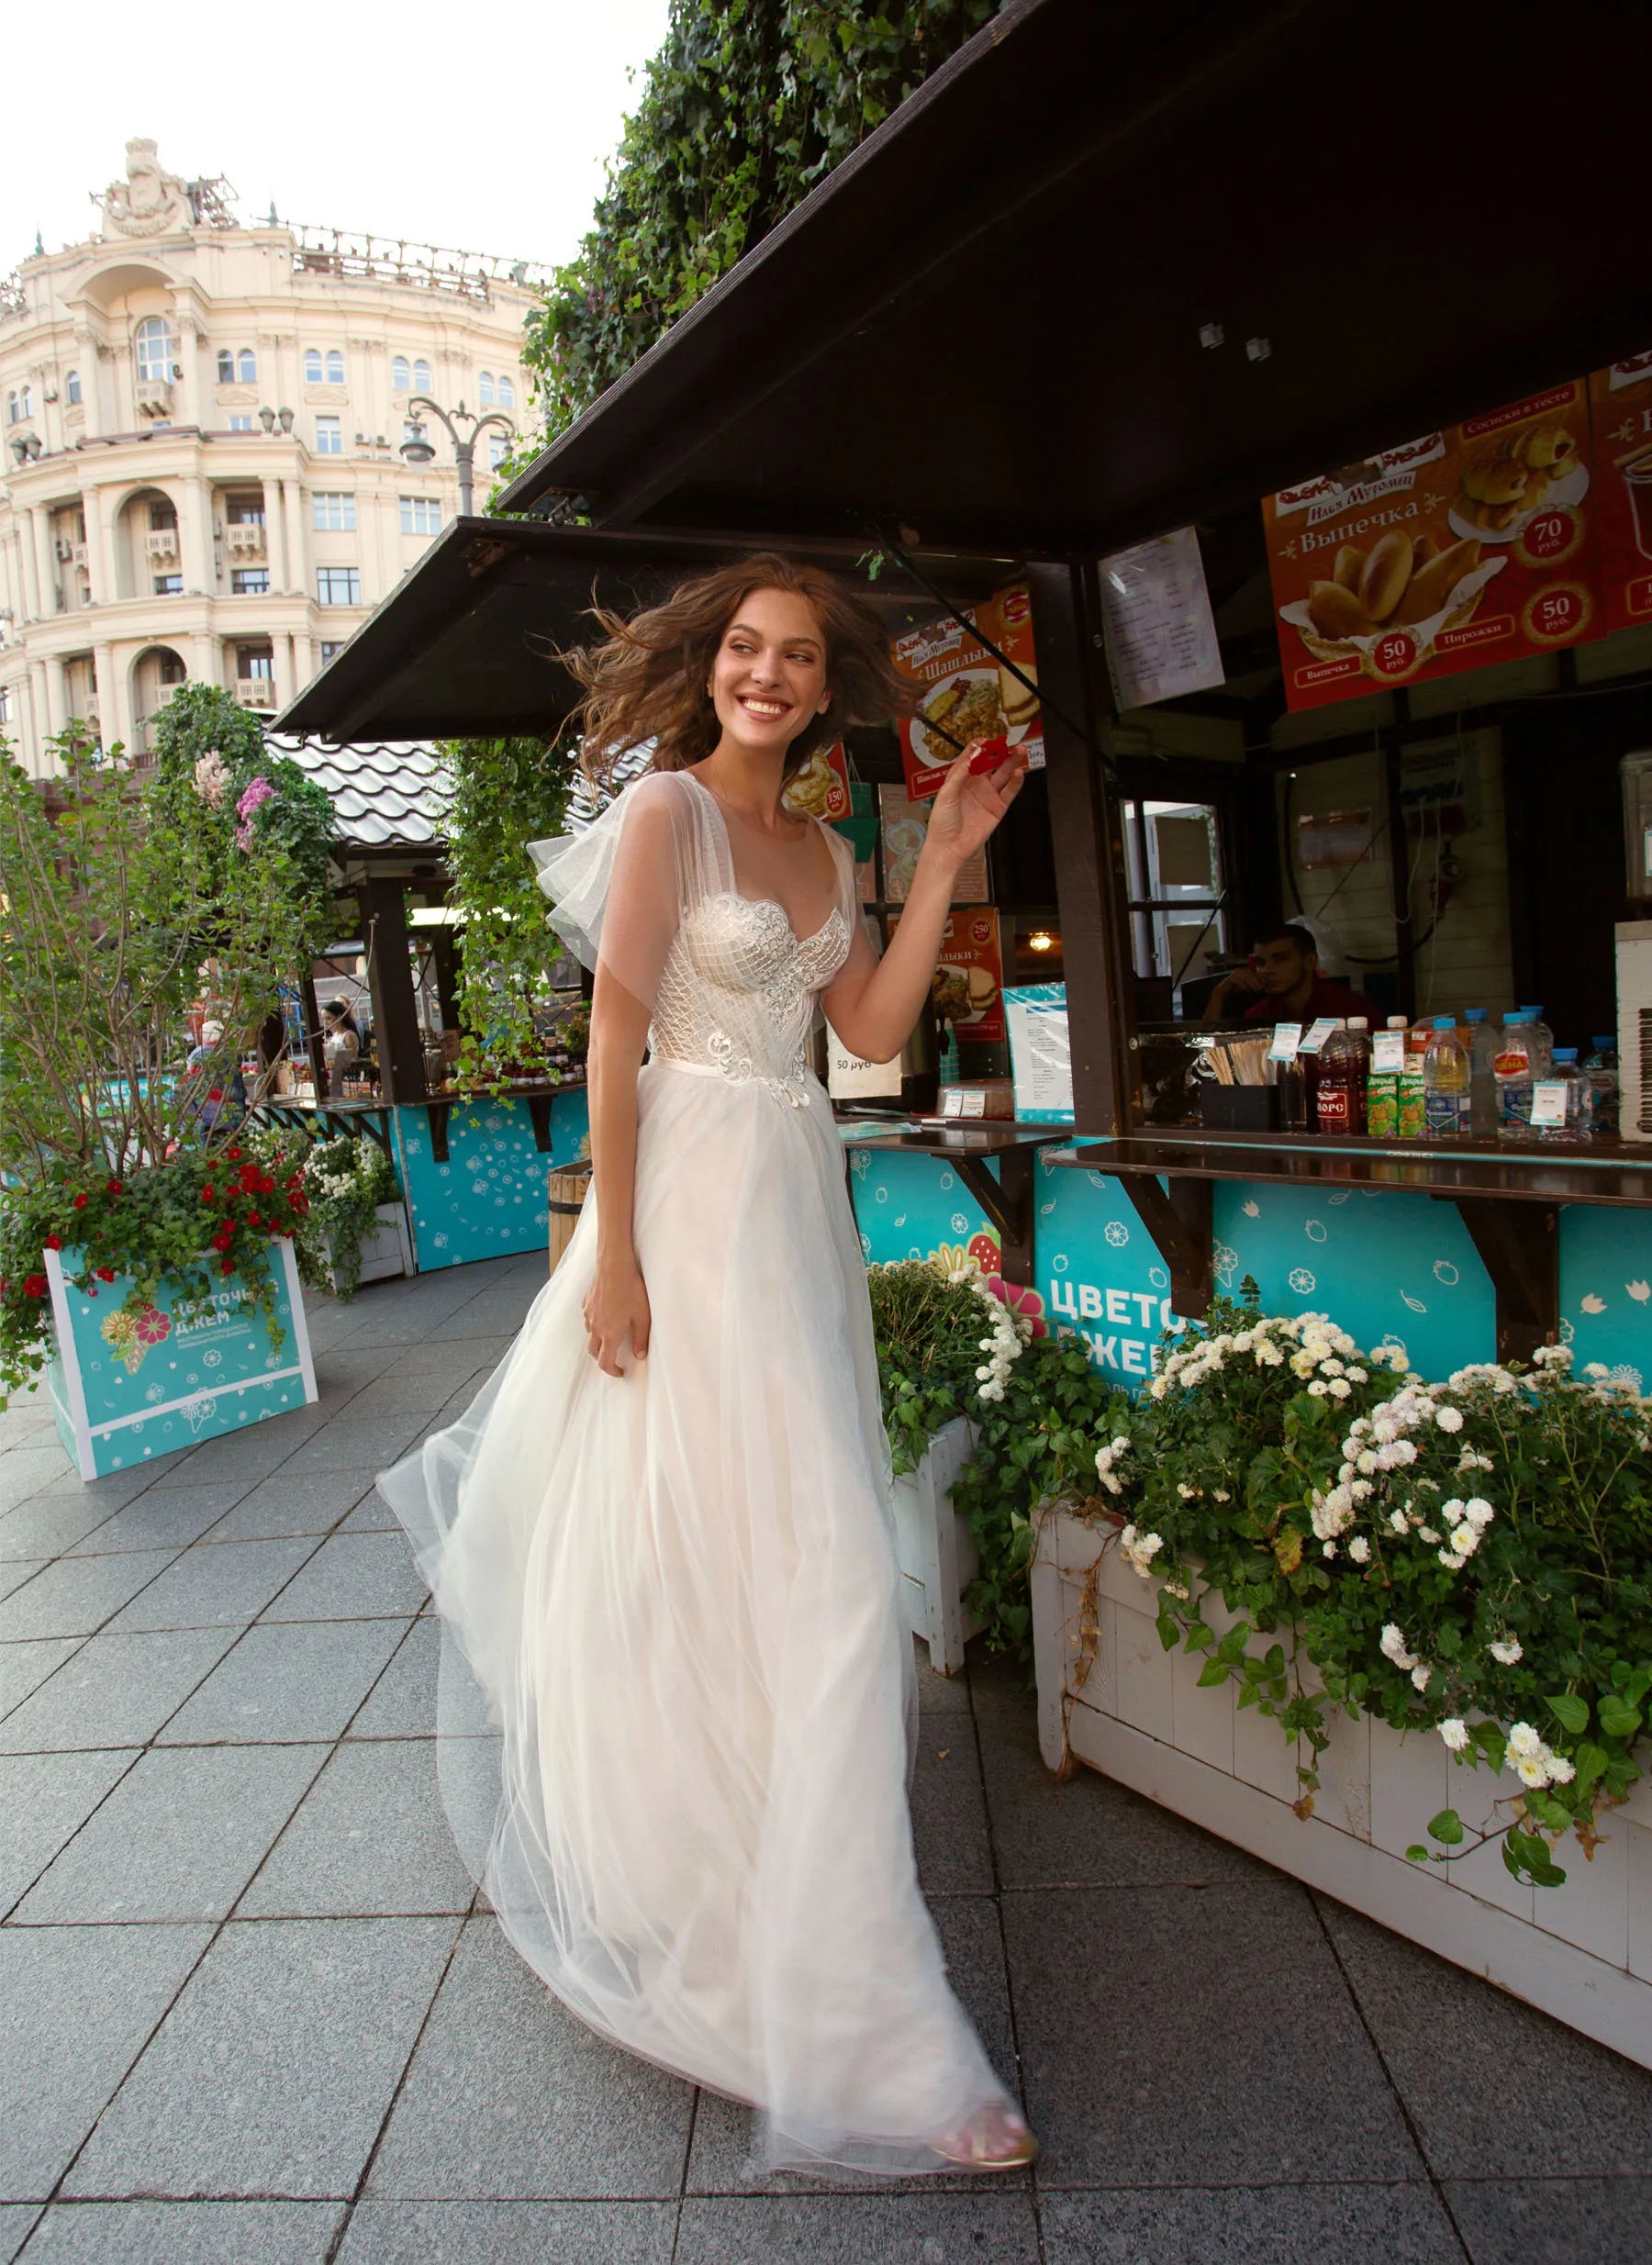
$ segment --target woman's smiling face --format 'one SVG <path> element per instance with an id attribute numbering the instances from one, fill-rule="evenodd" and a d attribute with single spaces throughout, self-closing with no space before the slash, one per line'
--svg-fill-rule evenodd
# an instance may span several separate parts
<path id="1" fill-rule="evenodd" d="M 714 662 L 710 691 L 723 737 L 756 753 L 786 748 L 828 705 L 825 642 L 815 611 L 807 599 L 783 590 L 753 590 L 741 602 L 724 633 Z"/>

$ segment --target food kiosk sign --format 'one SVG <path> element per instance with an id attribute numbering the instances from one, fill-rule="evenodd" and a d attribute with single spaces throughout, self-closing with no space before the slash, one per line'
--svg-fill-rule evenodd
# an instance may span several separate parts
<path id="1" fill-rule="evenodd" d="M 1596 373 L 1591 381 L 1591 417 L 1598 493 L 1600 565 L 1604 630 L 1610 631 L 1652 621 L 1652 350 Z"/>
<path id="2" fill-rule="evenodd" d="M 1296 711 L 1556 649 L 1600 633 L 1589 401 L 1583 382 L 1571 382 L 1265 497 L 1263 512 L 1289 707 Z"/>
<path id="3" fill-rule="evenodd" d="M 1042 767 L 1044 758 L 1034 658 L 1030 593 L 1023 585 L 999 592 L 977 607 L 908 632 L 892 644 L 895 664 L 912 683 L 917 713 L 900 723 L 899 731 L 908 797 L 915 802 L 935 796 L 964 743 L 1002 736 L 1025 751 L 1031 768 Z"/>

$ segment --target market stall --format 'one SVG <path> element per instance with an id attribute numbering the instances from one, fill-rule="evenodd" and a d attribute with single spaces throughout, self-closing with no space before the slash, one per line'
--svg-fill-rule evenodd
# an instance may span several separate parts
<path id="1" fill-rule="evenodd" d="M 895 1121 L 846 1124 L 853 1192 L 869 1259 L 991 1244 L 1050 1323 L 1080 1333 L 1098 1370 L 1139 1389 L 1163 1332 L 1253 1279 L 1269 1313 L 1323 1312 L 1427 1378 L 1555 1343 L 1624 1382 L 1652 1375 L 1651 814 L 1624 818 L 1652 714 L 1652 534 L 1643 539 L 1646 313 L 1611 229 L 1579 229 L 1570 199 L 1490 187 L 1427 104 L 1400 108 L 1385 74 L 1342 70 L 1304 7 L 1177 6 L 1147 15 L 1072 0 L 1025 0 L 1000 16 L 514 484 L 503 519 L 460 521 L 288 714 L 291 728 L 332 734 L 556 731 L 577 692 L 545 653 L 573 641 L 592 592 L 621 610 L 762 539 L 862 576 L 921 692 L 920 740 L 852 734 L 845 764 L 880 798 L 881 835 L 862 894 L 884 926 L 899 916 L 901 843 L 947 726 L 986 712 L 1044 752 L 962 919 L 991 916 L 997 984 L 943 962 L 937 1005 L 1006 1006 L 1002 1037 L 954 1011 L 957 1059 L 871 1097 L 835 1078 L 843 1110 L 908 1103 Z M 1302 1872 L 1624 2048 L 1652 1999 L 1652 1820 L 1641 1788 L 1604 1870 L 1536 1911 L 1530 1881 L 1504 1896 L 1431 1872 L 1391 1892 L 1396 1850 L 1353 1772 L 1335 1863 Z M 1232 1705 L 1200 1748 L 1200 1699 L 1127 1721 L 1140 1634 L 1114 1615 L 1090 1702 L 1070 1679 L 1073 1614 L 1097 1616 L 1100 1526 L 1088 1565 L 1042 1559 L 1034 1588 L 1050 1759 L 1087 1757 L 1294 1869 L 1275 1783 L 1238 1758 Z M 1652 22 L 1595 5 L 1568 16 L 1568 75 L 1590 95 L 1546 115 L 1545 179 L 1587 181 L 1593 209 L 1630 209 Z M 1409 1033 L 1531 1001 L 1529 1076 L 1492 1064 L 1493 1110 L 1407 1122 L 1400 1080 L 1439 1091 Z M 1252 1017 L 1247 955 L 1292 928 L 1324 942 L 1323 965 L 1401 1044 L 1347 1071 L 1326 1041 L 1362 1009 Z M 1384 18 L 1390 51 L 1424 57 L 1430 84 L 1471 87 L 1485 73 L 1485 17 L 1468 6 L 1402 5 Z M 1584 1121 L 1558 1045 L 1605 1053 L 1614 1035 L 1622 1119 Z M 1499 19 L 1499 55 L 1538 80 L 1553 19 L 1524 5 Z M 939 1088 L 987 1097 L 1010 1082 L 1014 1118 L 962 1129 Z M 999 347 L 960 318 L 989 292 L 1019 311 Z M 1517 199 L 1520 225 L 1485 226 L 1487 196 Z"/>

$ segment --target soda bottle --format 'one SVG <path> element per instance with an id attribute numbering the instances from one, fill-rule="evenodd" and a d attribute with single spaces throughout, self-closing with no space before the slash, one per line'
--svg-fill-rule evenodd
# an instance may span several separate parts
<path id="1" fill-rule="evenodd" d="M 1469 1125 L 1473 1134 L 1489 1137 L 1495 1134 L 1498 1120 L 1496 1077 L 1492 1066 L 1497 1049 L 1497 1034 L 1490 1025 L 1485 1009 L 1468 1009 L 1464 1019 L 1468 1024 L 1470 1073 Z"/>
<path id="2" fill-rule="evenodd" d="M 1546 1099 L 1557 1086 L 1564 1090 L 1564 1102 L 1558 1122 L 1542 1122 L 1537 1129 L 1537 1139 L 1546 1142 L 1568 1142 L 1585 1136 L 1589 1089 L 1588 1081 L 1577 1065 L 1577 1048 L 1554 1048 L 1547 1076 L 1538 1080 L 1534 1091 Z"/>
<path id="3" fill-rule="evenodd" d="M 1581 1066 L 1590 1088 L 1587 1130 L 1592 1134 L 1613 1135 L 1618 1131 L 1620 1088 L 1615 1032 L 1593 1037 L 1591 1051 Z"/>
<path id="4" fill-rule="evenodd" d="M 1387 1140 L 1397 1139 L 1399 1127 L 1398 1108 L 1399 1071 L 1391 1069 L 1378 1069 L 1373 1059 L 1367 1084 L 1367 1130 L 1370 1137 Z M 1391 1033 L 1404 1032 L 1407 1026 L 1404 1016 L 1387 1017 L 1387 1031 Z"/>
<path id="5" fill-rule="evenodd" d="M 1320 1054 L 1317 1107 L 1318 1130 L 1323 1134 L 1363 1134 L 1366 1130 L 1366 1088 L 1370 1048 L 1365 1017 L 1339 1022 Z"/>
<path id="6" fill-rule="evenodd" d="M 1501 1137 L 1512 1141 L 1526 1141 L 1535 1137 L 1531 1121 L 1533 1083 L 1536 1073 L 1537 1047 L 1528 1010 L 1507 1010 L 1492 1064 L 1498 1089 L 1499 1126 Z"/>
<path id="7" fill-rule="evenodd" d="M 1424 1055 L 1423 1069 L 1425 1130 L 1430 1139 L 1462 1138 L 1469 1129 L 1470 1087 L 1470 1058 L 1451 1015 L 1435 1016 Z"/>

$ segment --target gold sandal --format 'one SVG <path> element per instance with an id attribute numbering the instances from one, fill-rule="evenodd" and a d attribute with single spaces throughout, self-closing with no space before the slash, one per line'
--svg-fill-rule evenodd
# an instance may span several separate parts
<path id="1" fill-rule="evenodd" d="M 1012 2110 L 996 2107 L 982 2110 L 970 2123 L 935 2145 L 943 2158 L 971 2169 L 984 2171 L 1013 2170 L 1031 2164 L 1040 2155 L 1039 2142 L 1021 2116 Z"/>

